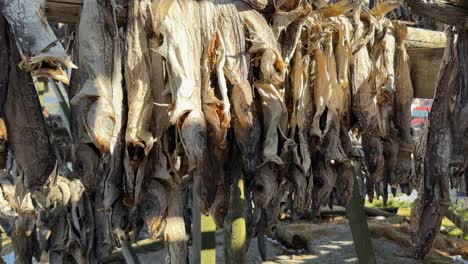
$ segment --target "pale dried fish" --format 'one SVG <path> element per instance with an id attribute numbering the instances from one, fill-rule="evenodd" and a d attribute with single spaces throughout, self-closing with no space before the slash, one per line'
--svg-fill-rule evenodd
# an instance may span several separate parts
<path id="1" fill-rule="evenodd" d="M 285 134 L 287 123 L 287 110 L 285 105 L 281 96 L 275 88 L 265 83 L 257 81 L 254 86 L 262 98 L 262 102 L 263 118 L 265 131 L 263 145 L 263 162 L 273 162 L 281 166 L 282 161 L 277 154 L 278 148 L 278 136 L 279 138 L 278 130 L 283 131 L 279 133 Z"/>
<path id="2" fill-rule="evenodd" d="M 407 182 L 411 173 L 411 154 L 413 150 L 413 142 L 411 134 L 411 121 L 412 117 L 411 112 L 411 107 L 413 96 L 413 88 L 410 74 L 409 61 L 409 57 L 404 46 L 404 40 L 407 34 L 406 25 L 394 23 L 397 43 L 395 54 L 395 107 L 395 116 L 393 123 L 398 131 L 399 145 L 398 161 L 394 171 L 394 178 L 397 179 L 399 183 L 403 183 Z"/>

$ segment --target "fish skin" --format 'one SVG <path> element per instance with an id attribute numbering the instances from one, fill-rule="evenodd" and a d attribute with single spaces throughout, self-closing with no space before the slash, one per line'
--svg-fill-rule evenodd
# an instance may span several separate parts
<path id="1" fill-rule="evenodd" d="M 8 138 L 8 134 L 5 120 L 4 107 L 5 102 L 7 95 L 9 71 L 9 43 L 7 33 L 7 23 L 4 17 L 0 15 L 0 79 L 0 169 L 4 169 L 6 166 L 8 150 L 7 144 Z"/>
<path id="2" fill-rule="evenodd" d="M 17 162 L 24 175 L 24 182 L 26 190 L 30 191 L 41 188 L 47 180 L 55 165 L 56 158 L 50 145 L 38 96 L 30 73 L 19 69 L 18 64 L 21 60 L 20 52 L 16 47 L 16 42 L 11 32 L 8 36 L 10 43 L 9 75 L 8 90 L 4 107 L 5 120 L 9 135 L 9 144 Z"/>
<path id="3" fill-rule="evenodd" d="M 19 0 L 21 1 L 4 1 L 1 5 L 2 12 L 5 17 L 16 40 L 14 44 L 20 50 L 21 58 L 18 62 L 22 62 L 23 69 L 30 71 L 37 77 L 42 76 L 54 78 L 66 84 L 69 83 L 68 77 L 63 69 L 66 67 L 76 68 L 60 43 L 46 20 L 44 24 L 43 10 L 39 1 Z M 42 63 L 45 61 L 48 62 L 49 67 L 43 67 Z"/>

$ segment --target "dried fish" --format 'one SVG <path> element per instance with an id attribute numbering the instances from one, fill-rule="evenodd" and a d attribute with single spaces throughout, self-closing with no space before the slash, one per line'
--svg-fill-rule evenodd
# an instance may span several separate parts
<path id="1" fill-rule="evenodd" d="M 351 162 L 347 161 L 348 162 L 338 163 L 337 168 L 337 177 L 335 185 L 336 187 L 336 199 L 338 205 L 347 205 L 352 197 L 352 192 L 354 184 L 355 174 L 355 170 L 353 165 Z"/>
<path id="2" fill-rule="evenodd" d="M 246 23 L 243 19 L 240 11 L 238 14 L 239 7 L 250 9 L 248 5 L 240 5 L 240 2 L 219 1 L 220 11 L 225 19 L 220 20 L 226 25 L 221 25 L 224 43 L 226 60 L 224 68 L 224 72 L 232 88 L 230 96 L 234 114 L 233 123 L 235 140 L 242 154 L 243 169 L 245 173 L 247 189 L 251 187 L 252 181 L 257 169 L 258 152 L 260 137 L 260 129 L 259 122 L 253 98 L 253 90 L 248 79 L 250 64 L 250 59 L 246 47 L 246 33 L 242 25 Z"/>
<path id="3" fill-rule="evenodd" d="M 240 16 L 249 33 L 249 39 L 252 44 L 248 52 L 254 56 L 259 53 L 260 59 L 261 81 L 277 85 L 283 82 L 285 77 L 285 66 L 279 45 L 271 29 L 262 15 L 241 2 L 235 2 Z"/>
<path id="4" fill-rule="evenodd" d="M 303 26 L 305 23 L 305 21 L 310 14 L 312 9 L 310 5 L 306 5 L 305 7 L 300 6 L 296 9 L 289 12 L 284 12 L 280 10 L 274 13 L 273 18 L 273 22 L 272 29 L 274 34 L 276 38 L 280 44 L 285 65 L 288 65 L 297 47 L 302 31 Z"/>
<path id="5" fill-rule="evenodd" d="M 316 193 L 316 199 L 314 205 L 314 212 L 316 216 L 320 216 L 320 210 L 321 206 L 328 205 L 329 197 L 336 183 L 337 179 L 336 165 L 334 161 L 328 161 L 320 157 L 315 166 L 313 167 L 314 171 L 314 190 Z"/>
<path id="6" fill-rule="evenodd" d="M 36 0 L 32 1 L 24 0 L 19 1 L 5 1 L 2 5 L 3 14 L 8 22 L 16 40 L 15 42 L 20 52 L 22 60 L 18 61 L 23 69 L 31 72 L 34 76 L 39 77 L 43 76 L 47 77 L 51 77 L 66 84 L 70 83 L 68 77 L 62 67 L 71 68 L 75 67 L 54 34 L 44 15 L 44 10 L 41 6 L 41 1 Z"/>
<path id="7" fill-rule="evenodd" d="M 378 130 L 377 120 L 378 110 L 375 87 L 372 83 L 373 82 L 372 69 L 372 62 L 370 58 L 369 53 L 365 45 L 372 37 L 373 28 L 371 27 L 366 30 L 364 24 L 365 19 L 355 22 L 357 23 L 352 41 L 353 50 L 354 54 L 351 84 L 352 90 L 352 111 L 358 122 L 362 137 L 362 146 L 364 151 L 367 168 L 370 174 L 372 183 L 377 183 L 383 180 L 383 169 L 384 165 L 383 150 L 383 145 Z"/>
<path id="8" fill-rule="evenodd" d="M 9 144 L 21 171 L 24 176 L 24 180 L 25 188 L 29 191 L 41 188 L 44 184 L 52 171 L 55 164 L 55 156 L 50 145 L 38 96 L 30 73 L 20 70 L 17 66 L 21 59 L 19 51 L 16 47 L 14 37 L 10 34 L 8 37 L 10 50 L 8 86 L 8 90 L 3 111 L 4 111 L 6 124 L 9 136 Z"/>
<path id="9" fill-rule="evenodd" d="M 151 33 L 146 31 L 145 24 L 151 24 L 151 17 L 147 17 L 147 13 L 152 7 L 150 1 L 130 1 L 129 6 L 128 19 L 128 23 L 126 35 L 125 74 L 125 82 L 127 91 L 128 111 L 127 123 L 125 135 L 125 140 L 126 146 L 124 154 L 124 165 L 126 176 L 126 192 L 125 202 L 131 207 L 135 207 L 139 201 L 141 193 L 141 186 L 146 168 L 148 154 L 152 147 L 153 143 L 153 138 L 149 128 L 152 111 L 150 79 L 151 67 L 151 63 L 149 53 L 149 41 L 147 36 Z"/>
<path id="10" fill-rule="evenodd" d="M 390 125 L 394 112 L 394 104 L 395 88 L 394 84 L 395 80 L 394 69 L 395 39 L 392 24 L 387 20 L 380 21 L 383 19 L 377 21 L 377 23 L 382 23 L 381 28 L 377 27 L 372 54 L 374 65 L 374 84 L 377 90 L 377 102 L 378 110 L 377 119 L 379 126 L 379 131 L 382 138 L 388 137 L 390 130 Z"/>
<path id="11" fill-rule="evenodd" d="M 397 47 L 395 53 L 395 111 L 393 123 L 398 131 L 399 145 L 398 160 L 394 172 L 394 177 L 398 183 L 408 182 L 408 179 L 411 173 L 411 154 L 413 150 L 413 143 L 410 126 L 411 120 L 411 107 L 413 96 L 413 88 L 410 76 L 409 63 L 409 58 L 404 46 L 403 42 L 407 35 L 406 25 L 395 23 L 394 26 L 397 39 Z"/>
<path id="12" fill-rule="evenodd" d="M 4 17 L 0 15 L 0 65 L 2 65 L 0 69 L 0 169 L 4 169 L 6 165 L 7 158 L 8 152 L 7 146 L 8 134 L 5 119 L 4 106 L 7 95 L 9 71 L 9 42 L 7 34 L 7 23 Z"/>

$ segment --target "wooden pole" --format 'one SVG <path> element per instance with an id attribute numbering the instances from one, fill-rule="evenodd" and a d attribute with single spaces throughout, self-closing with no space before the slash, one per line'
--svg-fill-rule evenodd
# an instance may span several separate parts
<path id="1" fill-rule="evenodd" d="M 225 239 L 224 243 L 225 247 L 225 263 L 230 264 L 240 264 L 247 263 L 246 250 L 246 223 L 244 205 L 245 201 L 244 188 L 244 181 L 242 176 L 237 176 L 241 173 L 238 167 L 239 172 L 234 174 L 236 176 L 233 183 L 230 187 L 230 200 L 228 214 L 226 218 L 225 231 Z"/>
<path id="2" fill-rule="evenodd" d="M 161 239 L 157 239 L 157 240 L 151 238 L 151 239 L 142 240 L 137 242 L 132 245 L 132 247 L 135 253 L 145 253 L 152 252 L 163 249 L 164 247 L 164 243 Z M 112 252 L 112 254 L 102 259 L 102 263 L 112 263 L 125 260 L 124 256 L 123 255 L 122 249 L 117 249 Z"/>
<path id="3" fill-rule="evenodd" d="M 405 4 L 409 6 L 412 12 L 418 15 L 431 17 L 436 19 L 443 23 L 455 26 L 462 28 L 468 29 L 468 1 L 464 0 L 433 0 L 429 1 L 425 0 L 405 0 Z"/>
<path id="4" fill-rule="evenodd" d="M 213 219 L 210 215 L 207 216 L 201 213 L 201 263 L 206 264 L 216 264 L 216 225 Z"/>
<path id="5" fill-rule="evenodd" d="M 78 23 L 83 3 L 83 0 L 46 0 L 46 6 L 45 11 L 47 19 L 51 22 L 72 23 Z M 121 25 L 126 24 L 127 12 L 127 0 L 116 0 L 116 3 L 119 8 L 116 14 L 117 23 Z"/>
<path id="6" fill-rule="evenodd" d="M 192 192 L 193 197 L 192 212 L 192 263 L 215 264 L 216 262 L 216 225 L 214 221 L 210 215 L 207 216 L 201 213 L 199 205 L 198 197 L 195 192 Z"/>
<path id="7" fill-rule="evenodd" d="M 124 257 L 127 264 L 140 264 L 140 262 L 137 256 L 135 251 L 132 246 L 129 240 L 128 235 L 126 235 L 122 244 L 121 250 L 122 248 L 122 254 Z"/>
<path id="8" fill-rule="evenodd" d="M 464 0 L 434 0 L 430 1 L 424 0 L 405 0 L 405 4 L 411 7 L 411 11 L 419 15 L 432 17 L 444 23 L 466 28 L 468 28 L 468 1 Z M 46 15 L 49 21 L 65 23 L 78 23 L 83 0 L 46 0 Z M 120 25 L 125 24 L 127 14 L 127 1 L 123 0 L 116 0 L 116 4 L 120 7 L 117 11 L 117 21 Z"/>
<path id="9" fill-rule="evenodd" d="M 356 176 L 355 176 L 353 188 L 353 194 L 351 199 L 346 208 L 347 216 L 351 230 L 353 238 L 355 250 L 360 264 L 375 264 L 376 262 L 375 256 L 368 227 L 367 218 L 364 209 L 364 199 L 360 196 L 359 188 Z"/>
<path id="10" fill-rule="evenodd" d="M 201 212 L 199 206 L 198 197 L 195 192 L 192 188 L 192 262 L 196 264 L 201 263 L 201 247 L 202 249 L 201 240 Z"/>

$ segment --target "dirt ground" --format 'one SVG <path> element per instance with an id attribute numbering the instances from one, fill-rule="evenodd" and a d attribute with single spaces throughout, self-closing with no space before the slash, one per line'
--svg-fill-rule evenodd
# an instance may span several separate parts
<path id="1" fill-rule="evenodd" d="M 358 263 L 353 244 L 352 236 L 346 220 L 339 218 L 331 222 L 318 224 L 308 223 L 291 224 L 287 223 L 281 223 L 273 230 L 275 239 L 267 238 L 267 260 L 265 264 L 279 263 L 283 264 L 290 263 L 311 263 L 324 264 L 347 263 Z M 380 219 L 371 220 L 369 224 L 374 250 L 378 263 L 407 264 L 418 263 L 438 264 L 455 263 L 452 256 L 461 255 L 468 259 L 468 242 L 461 239 L 449 237 L 441 234 L 436 241 L 434 248 L 426 257 L 424 261 L 418 262 L 411 258 L 411 244 L 409 228 L 407 224 L 394 224 L 398 219 Z M 165 251 L 159 251 L 138 255 L 142 263 L 164 263 Z M 249 244 L 248 257 L 248 263 L 262 263 L 258 249 L 256 237 Z M 216 263 L 224 263 L 223 257 L 223 235 L 222 230 L 217 230 L 217 246 L 216 251 L 218 258 Z"/>
<path id="2" fill-rule="evenodd" d="M 290 263 L 311 263 L 324 264 L 347 263 L 358 263 L 349 226 L 346 219 L 342 217 L 336 217 L 332 220 L 316 224 L 308 222 L 290 223 L 286 221 L 279 224 L 270 232 L 267 241 L 267 260 L 265 264 L 279 263 L 283 264 Z M 417 262 L 411 258 L 411 232 L 403 217 L 396 216 L 389 218 L 378 217 L 369 220 L 369 228 L 372 238 L 375 255 L 378 263 L 406 264 L 419 263 L 439 264 L 446 263 L 464 263 L 462 257 L 468 260 L 468 241 L 440 234 L 437 238 L 431 251 L 422 262 Z M 142 264 L 150 264 L 165 263 L 165 249 L 161 249 L 156 251 L 137 254 Z M 248 263 L 262 263 L 257 245 L 257 240 L 255 237 L 249 245 L 248 256 Z M 217 263 L 224 263 L 223 256 L 223 230 L 217 230 L 216 235 L 216 245 Z M 2 255 L 6 263 L 13 263 L 14 258 L 9 247 L 4 244 Z M 460 255 L 460 262 L 454 262 L 453 256 Z M 125 262 L 112 262 L 116 264 Z"/>

